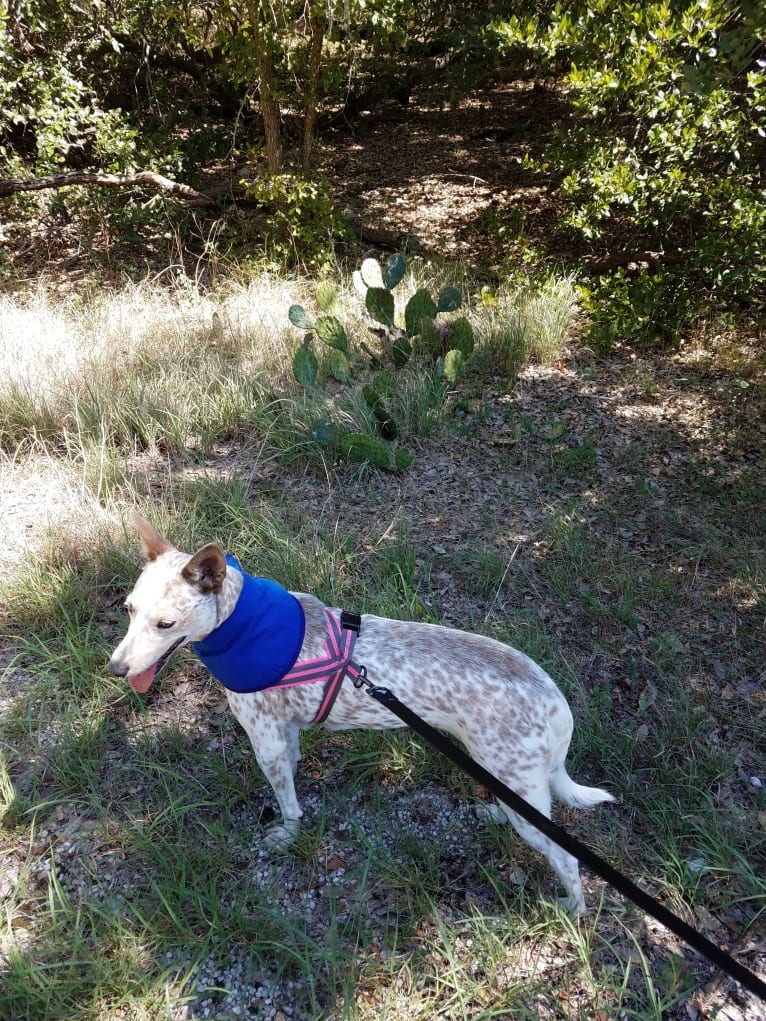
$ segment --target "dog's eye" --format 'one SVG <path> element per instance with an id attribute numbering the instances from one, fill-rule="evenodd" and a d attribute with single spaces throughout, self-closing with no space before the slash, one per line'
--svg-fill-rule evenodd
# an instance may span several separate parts
<path id="1" fill-rule="evenodd" d="M 168 621 L 162 620 L 157 622 L 156 627 L 163 630 L 171 628 L 175 626 L 175 621 Z"/>

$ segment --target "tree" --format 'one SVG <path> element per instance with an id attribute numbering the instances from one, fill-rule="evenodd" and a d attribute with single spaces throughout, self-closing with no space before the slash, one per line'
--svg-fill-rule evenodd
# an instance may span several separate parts
<path id="1" fill-rule="evenodd" d="M 649 249 L 659 254 L 652 272 L 632 276 L 622 270 L 588 286 L 583 293 L 604 339 L 627 333 L 671 336 L 698 315 L 764 306 L 766 284 L 766 195 L 763 168 L 766 151 L 766 17 L 762 4 L 729 0 L 587 0 L 558 6 L 546 21 L 506 22 L 500 28 L 506 39 L 525 40 L 542 58 L 564 62 L 576 117 L 548 160 L 562 176 L 561 187 L 571 209 L 562 226 L 575 230 L 598 249 L 614 252 L 614 248 Z"/>

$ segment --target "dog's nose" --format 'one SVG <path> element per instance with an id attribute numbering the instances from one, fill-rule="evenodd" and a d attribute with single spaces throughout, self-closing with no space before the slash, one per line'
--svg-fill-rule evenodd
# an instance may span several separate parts
<path id="1" fill-rule="evenodd" d="M 117 677 L 125 677 L 128 673 L 128 668 L 127 664 L 118 660 L 110 659 L 108 666 L 108 671 L 110 675 Z"/>

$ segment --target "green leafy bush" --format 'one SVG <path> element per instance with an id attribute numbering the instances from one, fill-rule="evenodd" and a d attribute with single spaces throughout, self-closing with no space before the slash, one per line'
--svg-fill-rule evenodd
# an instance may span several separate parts
<path id="1" fill-rule="evenodd" d="M 617 296 L 621 335 L 673 338 L 701 313 L 763 309 L 766 285 L 766 196 L 761 170 L 766 153 L 766 23 L 761 3 L 726 0 L 687 0 L 685 4 L 632 0 L 578 0 L 573 4 L 559 4 L 545 21 L 532 18 L 501 23 L 497 28 L 505 40 L 524 41 L 550 59 L 564 57 L 569 67 L 567 79 L 576 116 L 548 158 L 550 167 L 563 173 L 561 189 L 570 206 L 562 226 L 576 231 L 595 248 L 613 252 L 649 249 L 662 253 L 655 271 L 635 279 L 604 277 L 585 289 L 586 304 L 602 337 L 615 329 L 613 301 Z"/>
<path id="2" fill-rule="evenodd" d="M 310 179 L 294 173 L 264 174 L 257 178 L 243 182 L 248 195 L 266 207 L 266 225 L 265 250 L 268 257 L 278 268 L 298 266 L 308 272 L 322 272 L 332 264 L 335 240 L 348 234 L 348 226 L 334 207 L 328 182 L 318 175 Z"/>

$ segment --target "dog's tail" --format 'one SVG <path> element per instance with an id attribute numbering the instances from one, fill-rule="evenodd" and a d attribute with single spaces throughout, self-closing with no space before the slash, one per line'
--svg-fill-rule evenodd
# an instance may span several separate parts
<path id="1" fill-rule="evenodd" d="M 553 770 L 550 779 L 551 787 L 554 794 L 559 800 L 575 808 L 589 808 L 603 802 L 616 800 L 613 795 L 602 789 L 585 786 L 575 783 L 567 773 L 565 767 L 561 765 Z"/>

